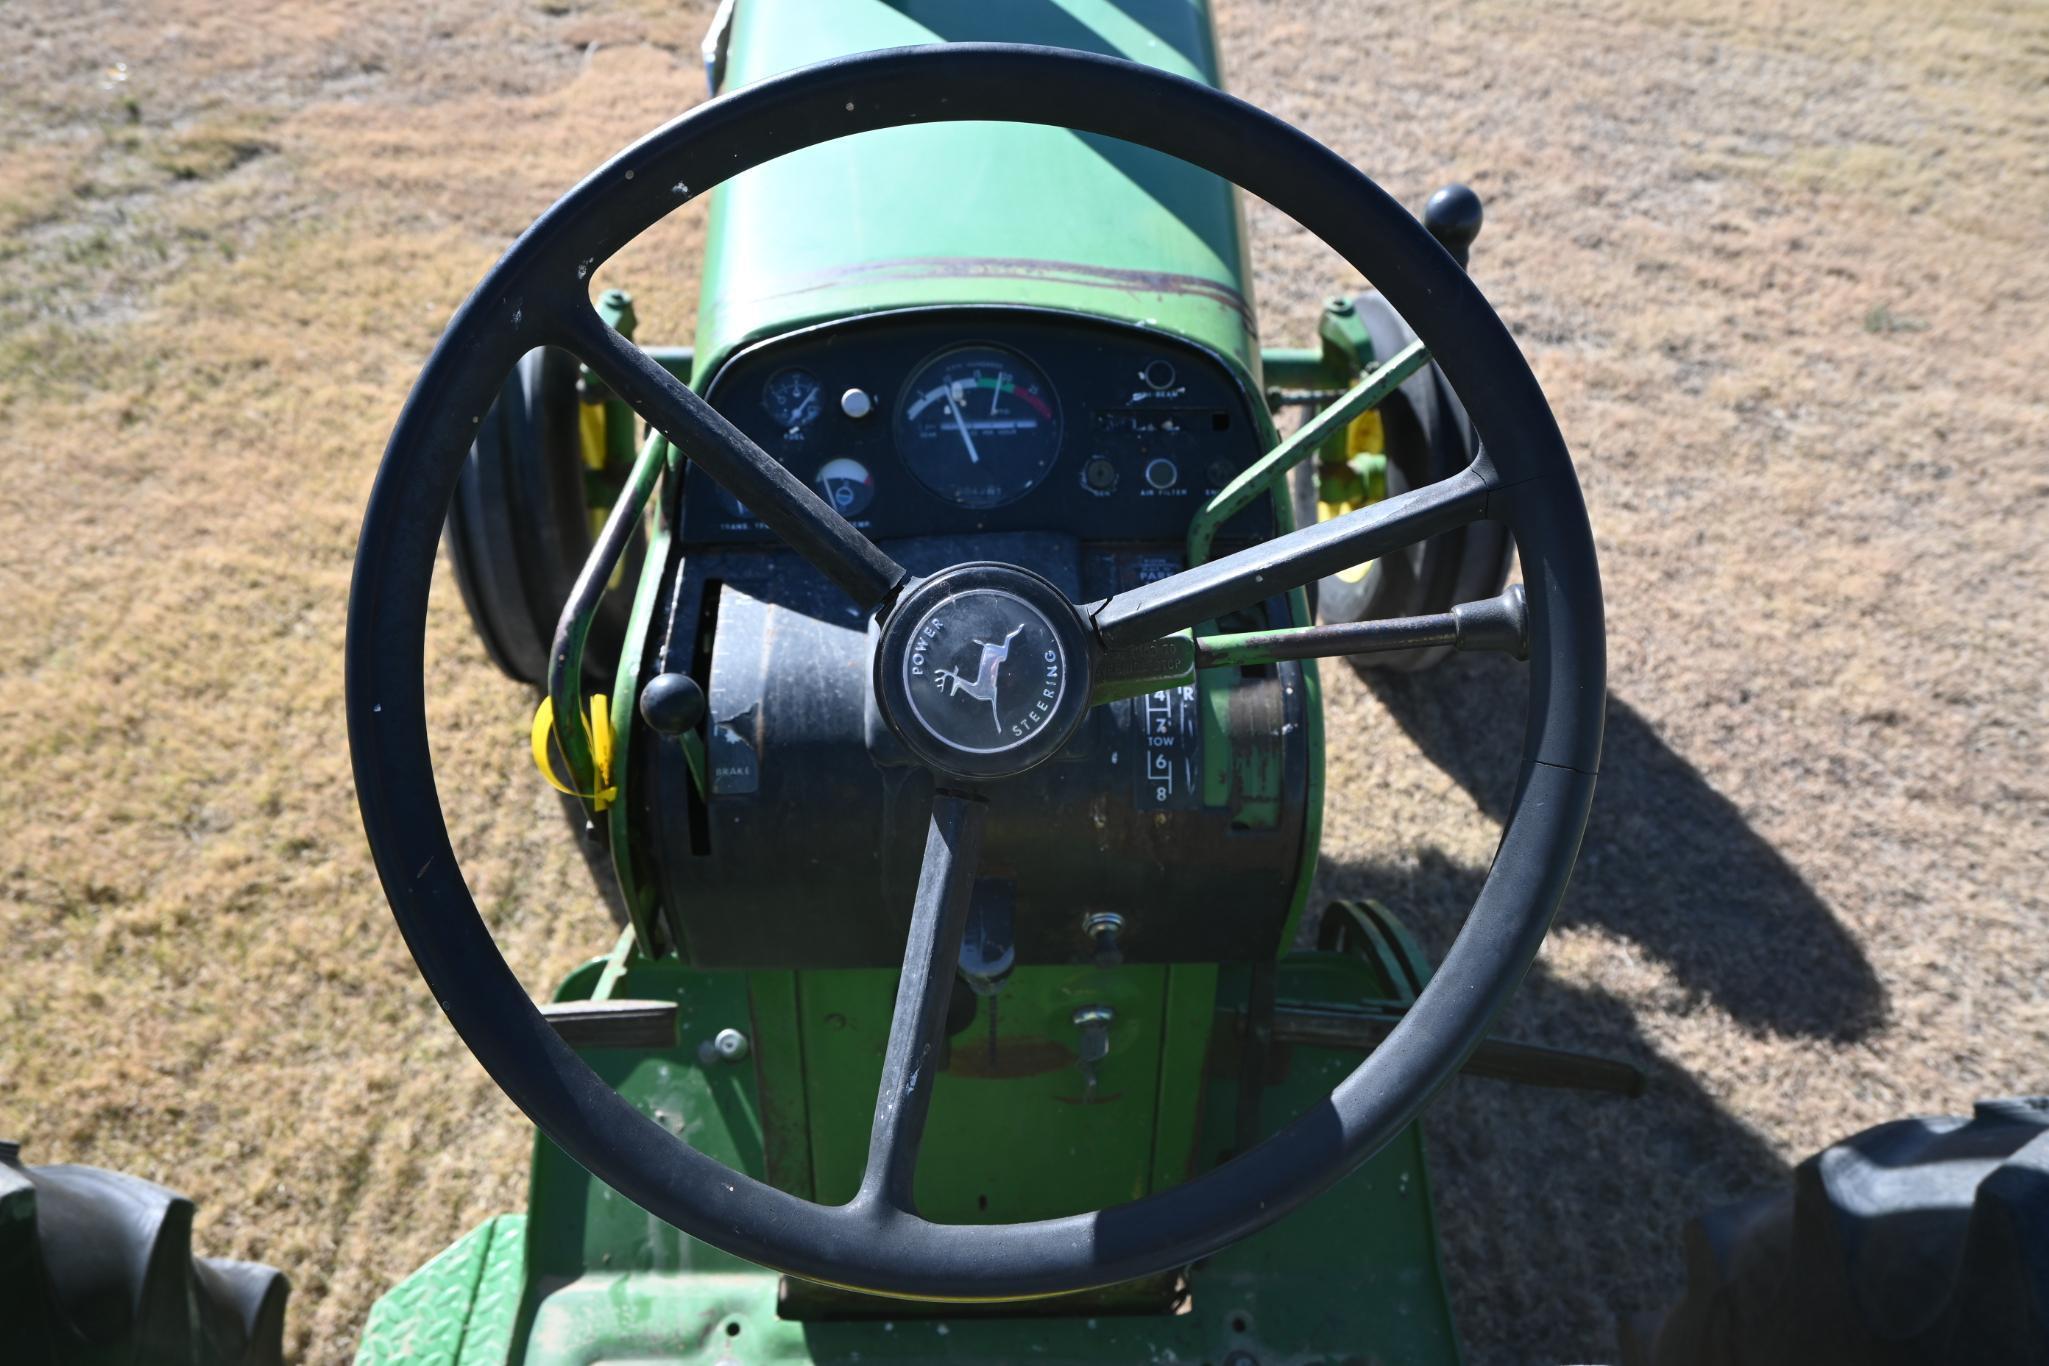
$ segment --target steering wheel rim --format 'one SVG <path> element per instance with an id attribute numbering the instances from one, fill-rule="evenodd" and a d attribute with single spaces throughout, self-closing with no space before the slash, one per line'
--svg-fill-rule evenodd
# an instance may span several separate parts
<path id="1" fill-rule="evenodd" d="M 1155 69 L 1090 53 L 997 44 L 952 44 L 860 54 L 789 72 L 702 104 L 619 154 L 550 208 L 519 238 L 452 318 L 402 410 L 370 494 L 351 587 L 346 667 L 348 725 L 360 807 L 381 882 L 423 977 L 479 1062 L 542 1131 L 601 1180 L 691 1235 L 768 1267 L 876 1293 L 935 1299 L 1026 1297 L 1115 1283 L 1190 1262 L 1270 1224 L 1364 1162 L 1407 1124 L 1475 1046 L 1532 961 L 1567 882 L 1591 801 L 1606 697 L 1601 595 L 1592 538 L 1570 459 L 1533 374 L 1478 289 L 1399 203 L 1314 139 L 1231 95 Z M 1085 1214 L 1012 1225 L 938 1225 L 868 1188 L 848 1206 L 822 1206 L 759 1182 L 691 1149 L 610 1089 L 549 1027 L 501 957 L 461 877 L 438 801 L 425 723 L 423 663 L 427 601 L 440 529 L 474 425 L 520 354 L 545 342 L 597 350 L 611 343 L 589 324 L 588 277 L 597 266 L 680 203 L 765 160 L 852 133 L 930 121 L 1015 121 L 1089 131 L 1150 147 L 1228 179 L 1287 213 L 1367 276 L 1416 328 L 1487 440 L 1463 512 L 1508 523 L 1523 559 L 1532 634 L 1530 699 L 1520 780 L 1493 865 L 1459 936 L 1406 1018 L 1324 1102 L 1227 1164 L 1137 1201 Z M 1206 566 L 1087 610 L 1100 643 L 1136 643 L 1209 615 L 1221 577 Z M 945 797 L 935 808 L 926 864 L 973 852 L 981 803 Z M 903 585 L 848 546 L 850 590 L 881 606 Z M 1319 527 L 1278 539 L 1309 547 L 1280 570 L 1311 577 L 1348 545 L 1311 545 Z M 1230 558 L 1241 588 L 1264 562 L 1257 547 Z M 613 354 L 613 370 L 627 380 L 632 359 Z"/>

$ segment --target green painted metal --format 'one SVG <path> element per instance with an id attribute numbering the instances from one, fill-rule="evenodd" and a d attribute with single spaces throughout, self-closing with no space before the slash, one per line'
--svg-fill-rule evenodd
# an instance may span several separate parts
<path id="1" fill-rule="evenodd" d="M 559 666 L 550 670 L 550 687 L 556 749 L 564 764 L 564 776 L 578 794 L 595 794 L 601 789 L 593 765 L 590 734 L 583 703 L 583 664 L 586 644 L 595 614 L 594 608 L 572 617 Z M 628 481 L 611 510 L 610 518 L 639 519 L 668 463 L 668 442 L 658 433 L 649 434 Z M 616 790 L 619 779 L 615 768 L 611 782 Z"/>
<path id="2" fill-rule="evenodd" d="M 1210 661 L 1217 666 L 1241 667 L 1272 662 L 1273 656 L 1260 647 L 1275 637 L 1291 635 L 1300 627 L 1284 630 L 1221 634 L 1203 637 L 1201 643 Z"/>
<path id="3" fill-rule="evenodd" d="M 1360 451 L 1337 465 L 1327 461 L 1320 463 L 1317 473 L 1317 497 L 1321 502 L 1333 504 L 1366 504 L 1380 501 L 1387 497 L 1387 479 L 1388 461 L 1385 452 Z"/>
<path id="4" fill-rule="evenodd" d="M 1272 494 L 1282 488 L 1288 471 L 1341 433 L 1348 423 L 1381 403 L 1406 380 L 1430 361 L 1427 349 L 1420 340 L 1407 345 L 1391 359 L 1358 382 L 1227 484 L 1192 518 L 1186 543 L 1189 564 L 1206 561 L 1217 532 L 1223 524 L 1263 494 Z"/>
<path id="5" fill-rule="evenodd" d="M 460 1238 L 374 1304 L 355 1358 L 356 1366 L 495 1366 L 515 1359 L 518 1317 L 526 1284 L 524 1270 L 526 1215 L 499 1215 Z"/>
<path id="6" fill-rule="evenodd" d="M 678 1005 L 677 1046 L 669 1051 L 586 1049 L 582 1054 L 599 1076 L 659 1124 L 710 1157 L 764 1179 L 769 1179 L 757 1066 L 704 1060 L 698 1053 L 722 1028 L 737 1028 L 752 1035 L 747 974 L 689 972 L 673 958 L 651 960 L 629 950 L 611 987 L 611 999 L 674 1000 Z M 575 1277 L 588 1272 L 744 1272 L 758 1268 L 675 1230 L 592 1178 L 544 1136 L 537 1135 L 532 1167 L 525 1274 L 529 1283 Z M 614 959 L 593 960 L 572 973 L 555 995 L 558 1001 L 591 999 Z M 754 1039 L 753 1059 L 765 1055 L 761 1040 Z"/>
<path id="7" fill-rule="evenodd" d="M 829 1321 L 800 1322 L 778 1316 L 779 1276 L 723 1254 L 647 1216 L 537 1138 L 530 1216 L 500 1216 L 467 1236 L 378 1302 L 358 1361 L 555 1366 L 596 1361 L 735 1362 L 1221 1362 L 1242 1351 L 1255 1360 L 1378 1360 L 1439 1366 L 1459 1359 L 1442 1287 L 1422 1145 L 1414 1128 L 1307 1209 L 1190 1269 L 1180 1312 L 1064 1312 L 1064 1306 L 966 1306 L 854 1300 Z M 613 971 L 616 996 L 677 1001 L 681 1020 L 676 1048 L 655 1052 L 585 1054 L 636 1106 L 732 1166 L 807 1194 L 799 1167 L 778 1164 L 775 1148 L 805 1131 L 801 1116 L 769 1117 L 760 1100 L 777 1071 L 861 1066 L 871 1088 L 877 1064 L 860 1062 L 860 1047 L 813 1044 L 805 1035 L 814 1008 L 837 1038 L 850 1042 L 858 1024 L 831 1025 L 834 1011 L 876 1009 L 847 977 L 874 976 L 886 1009 L 887 974 L 841 974 L 815 1003 L 793 973 L 710 973 L 626 951 L 578 968 L 556 998 L 584 999 Z M 1244 1006 L 1245 970 L 1181 964 L 1158 972 L 1165 1001 L 1156 1023 L 1134 1035 L 1117 1035 L 1104 1073 L 1105 1113 L 1112 1089 L 1158 1079 L 1158 1114 L 1178 1116 L 1136 1149 L 1063 1144 L 1040 1163 L 1038 1200 L 1049 1209 L 1073 1205 L 1116 1183 L 1090 1169 L 1135 1162 L 1120 1178 L 1132 1190 L 1171 1183 L 1222 1160 L 1236 1140 L 1242 1041 L 1217 1026 Z M 1346 952 L 1294 954 L 1278 967 L 1280 1000 L 1311 1005 L 1411 999 L 1417 974 L 1405 936 L 1381 914 L 1348 924 Z M 1356 1053 L 1274 1044 L 1253 1111 L 1263 1134 L 1317 1104 L 1357 1061 Z M 983 1105 L 978 1087 L 1014 1086 L 971 1075 L 962 1051 L 979 1037 L 973 1028 L 960 1038 L 932 1117 Z M 980 1160 L 994 1190 L 1027 1187 L 1000 1165 L 1025 1162 L 1032 1135 L 1008 1133 Z M 704 1061 L 697 1045 L 737 1021 L 752 1032 L 749 1064 Z M 1076 988 L 1049 978 L 1008 987 L 1055 1010 Z M 849 1184 L 837 1167 L 821 1174 L 821 1197 Z M 1138 1058 L 1149 1035 L 1160 1045 L 1154 1062 Z M 993 1217 L 997 1210 L 962 1209 L 959 1218 Z"/>
<path id="8" fill-rule="evenodd" d="M 1024 306 L 1095 314 L 1173 333 L 1223 356 L 1257 393 L 1258 365 L 1240 209 L 1235 189 L 1184 163 L 1110 139 L 1017 124 L 944 124 L 873 132 L 823 144 L 746 172 L 711 192 L 695 358 L 700 381 L 741 345 L 812 322 L 938 304 Z M 1206 5 L 1183 0 L 1040 0 L 1028 5 L 975 5 L 946 0 L 783 0 L 734 6 L 724 84 L 730 89 L 809 62 L 864 50 L 939 41 L 988 40 L 1041 43 L 1126 57 L 1210 83 L 1218 81 L 1216 46 Z"/>
<path id="9" fill-rule="evenodd" d="M 811 1132 L 797 973 L 786 970 L 749 973 L 753 1051 L 766 1180 L 780 1188 L 815 1199 Z"/>
<path id="10" fill-rule="evenodd" d="M 1350 383 L 1357 372 L 1349 367 L 1334 367 L 1324 351 L 1312 348 L 1266 347 L 1261 350 L 1262 376 L 1269 392 L 1287 390 L 1337 390 Z"/>
<path id="11" fill-rule="evenodd" d="M 1166 967 L 1161 1025 L 1159 1088 L 1154 1114 L 1151 1189 L 1166 1189 L 1200 1168 L 1198 1151 L 1206 1061 L 1211 1045 L 1218 977 L 1216 964 L 1177 964 Z"/>
<path id="12" fill-rule="evenodd" d="M 588 1000 L 599 1002 L 623 999 L 619 990 L 638 950 L 637 937 L 630 927 L 619 935 L 612 950 L 601 962 L 599 973 L 588 994 Z"/>
<path id="13" fill-rule="evenodd" d="M 660 585 L 667 568 L 673 531 L 662 508 L 664 500 L 654 499 L 656 511 L 644 527 L 645 542 L 640 581 L 636 584 L 621 654 L 616 670 L 610 712 L 615 730 L 613 778 L 621 796 L 604 813 L 615 877 L 642 951 L 652 957 L 667 946 L 667 929 L 661 922 L 652 885 L 643 878 L 635 855 L 629 794 L 634 732 L 638 719 L 637 701 L 650 630 L 661 608 Z M 681 478 L 682 455 L 664 439 L 665 478 Z"/>
<path id="14" fill-rule="evenodd" d="M 1055 1217 L 1129 1201 L 1149 1191 L 1165 1012 L 1166 968 L 1132 965 L 1114 971 L 1088 967 L 1019 969 L 995 998 L 996 1037 L 989 1035 L 990 1000 L 982 999 L 974 1023 L 951 1040 L 949 1061 L 936 1082 L 919 1168 L 916 1199 L 927 1217 L 955 1223 L 991 1223 Z M 799 974 L 800 1019 L 804 1042 L 816 1198 L 832 1204 L 850 1199 L 860 1183 L 896 986 L 895 971 Z M 1076 1059 L 1076 1009 L 1105 1004 L 1115 1012 L 1108 1052 L 1091 1092 Z"/>
<path id="15" fill-rule="evenodd" d="M 748 172 L 712 193 L 693 379 L 700 386 L 740 344 L 833 318 L 936 305 L 1007 305 L 1081 312 L 1173 332 L 1219 355 L 1256 395 L 1260 374 L 1236 193 L 1221 181 L 1167 158 L 1061 130 L 1008 125 L 935 126 L 878 133 L 813 149 Z M 976 8 L 921 0 L 796 0 L 776 6 L 737 6 L 728 45 L 727 87 L 837 53 L 943 38 L 1039 41 L 1123 55 L 1214 82 L 1216 52 L 1206 6 L 1182 0 L 1068 0 L 978 15 Z M 828 1195 L 850 1177 L 864 1142 L 843 1142 L 841 1131 L 858 1122 L 864 1141 L 881 1041 L 880 1024 L 830 1038 L 818 1032 L 822 1015 L 881 1021 L 888 976 L 797 980 L 807 1089 L 802 1101 L 817 1188 Z M 1158 1032 L 1165 989 L 1163 972 L 1130 1007 L 1152 1031 L 1136 1053 L 1116 1041 L 1100 1089 L 1109 1094 L 1118 1071 L 1151 1057 L 1116 1142 L 1151 1146 L 1168 1118 L 1152 1112 L 1167 1101 L 1189 1116 L 1200 1082 L 1201 1031 L 1169 1057 Z M 959 1138 L 957 1165 L 941 1132 L 927 1139 L 926 1179 L 956 1201 L 1020 1209 L 1085 1208 L 1130 1194 L 1123 1177 L 1103 1200 L 1045 1191 L 1010 1175 L 1000 1190 L 968 1190 L 982 1136 L 970 1128 Z M 1074 1029 L 1056 1008 L 1071 988 L 1020 974 L 998 1001 L 1000 1049 L 1012 1049 L 1013 1022 L 1045 1014 L 1038 1043 L 1054 1047 Z M 1278 763 L 1265 752 L 1242 759 L 1231 790 L 1249 824 L 1278 818 Z M 1063 1070 L 1028 1083 L 1050 1094 L 1079 1080 Z M 1047 213 L 1049 195 L 1089 204 L 1087 215 Z M 614 716 L 621 728 L 636 724 L 623 689 Z M 1267 413 L 1254 404 L 1265 446 L 1276 440 Z M 830 207 L 850 206 L 858 231 Z M 615 819 L 615 849 L 631 833 Z M 1230 768 L 1224 745 L 1211 749 Z"/>
<path id="16" fill-rule="evenodd" d="M 1233 745 L 1227 717 L 1238 696 L 1228 684 L 1236 679 L 1237 669 L 1198 669 L 1200 720 L 1203 730 L 1204 804 L 1229 810 L 1233 824 L 1250 828 L 1270 828 L 1278 824 L 1284 790 L 1284 738 L 1278 731 L 1250 738 L 1241 733 L 1240 743 Z"/>

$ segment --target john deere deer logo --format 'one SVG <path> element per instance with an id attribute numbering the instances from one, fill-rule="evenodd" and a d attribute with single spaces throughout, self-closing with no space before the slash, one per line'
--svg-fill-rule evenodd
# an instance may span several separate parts
<path id="1" fill-rule="evenodd" d="M 959 669 L 939 669 L 934 672 L 935 679 L 950 682 L 949 698 L 963 692 L 990 705 L 993 726 L 1001 736 L 1003 729 L 997 706 L 997 691 L 1001 667 L 1008 657 L 1011 643 L 1025 628 L 1021 622 L 998 644 L 977 640 L 981 650 L 977 671 L 972 680 L 965 679 Z"/>

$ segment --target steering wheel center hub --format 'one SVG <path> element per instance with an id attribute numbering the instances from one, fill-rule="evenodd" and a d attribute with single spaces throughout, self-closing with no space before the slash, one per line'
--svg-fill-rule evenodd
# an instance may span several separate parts
<path id="1" fill-rule="evenodd" d="M 1052 757 L 1067 745 L 1086 714 L 1089 688 L 1089 635 L 1076 610 L 1052 584 L 1026 571 L 996 564 L 968 564 L 922 581 L 905 594 L 884 626 L 876 655 L 876 695 L 893 731 L 921 761 L 945 773 L 968 778 L 995 778 L 1021 773 Z"/>
<path id="2" fill-rule="evenodd" d="M 1066 655 L 1046 618 L 1023 599 L 999 590 L 983 589 L 957 594 L 929 610 L 916 628 L 902 664 L 910 707 L 919 725 L 930 734 L 967 753 L 992 754 L 1027 745 L 1053 715 L 1066 690 Z"/>

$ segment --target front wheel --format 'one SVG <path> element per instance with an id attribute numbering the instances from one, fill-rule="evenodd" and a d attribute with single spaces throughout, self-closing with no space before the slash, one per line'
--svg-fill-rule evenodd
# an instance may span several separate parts
<path id="1" fill-rule="evenodd" d="M 522 358 L 479 423 L 446 518 L 444 540 L 466 608 L 489 657 L 508 677 L 544 687 L 558 617 L 595 539 L 595 527 L 610 505 L 591 495 L 603 476 L 601 451 L 596 471 L 586 454 L 576 359 L 564 349 L 534 348 Z M 602 602 L 593 625 L 587 656 L 609 674 L 624 638 L 628 603 L 616 592 Z M 639 549 L 631 551 L 623 574 L 628 582 L 638 572 Z"/>

